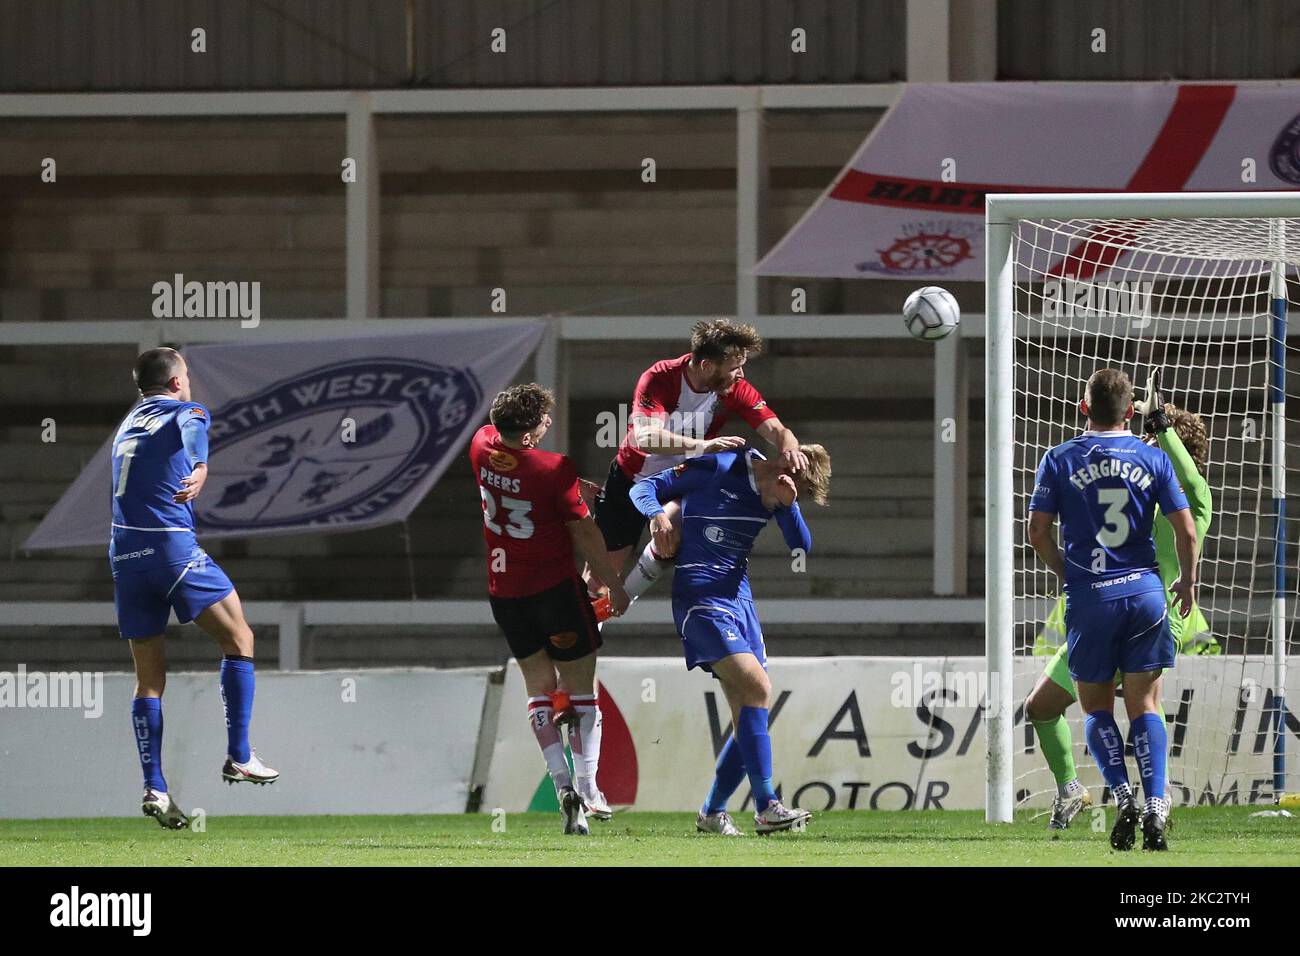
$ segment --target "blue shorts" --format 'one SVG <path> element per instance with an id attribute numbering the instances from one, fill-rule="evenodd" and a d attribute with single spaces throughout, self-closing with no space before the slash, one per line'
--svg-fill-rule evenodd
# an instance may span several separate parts
<path id="1" fill-rule="evenodd" d="M 1141 673 L 1175 666 L 1175 647 L 1164 592 L 1159 589 L 1073 608 L 1067 607 L 1065 618 L 1067 634 L 1069 672 L 1076 681 L 1110 684 L 1118 673 Z"/>
<path id="2" fill-rule="evenodd" d="M 674 620 L 681 639 L 688 670 L 697 667 L 712 673 L 711 664 L 725 657 L 740 653 L 752 653 L 766 670 L 767 664 L 765 645 L 753 601 L 703 596 L 673 597 Z"/>
<path id="3" fill-rule="evenodd" d="M 120 636 L 125 639 L 147 638 L 163 633 L 167 625 L 170 611 L 175 610 L 178 623 L 189 623 L 204 610 L 233 592 L 233 584 L 221 568 L 206 554 L 186 563 L 167 565 L 114 576 L 114 590 Z"/>

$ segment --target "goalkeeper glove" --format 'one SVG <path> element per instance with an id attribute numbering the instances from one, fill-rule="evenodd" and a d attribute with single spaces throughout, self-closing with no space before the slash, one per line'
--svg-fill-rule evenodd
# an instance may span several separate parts
<path id="1" fill-rule="evenodd" d="M 1144 417 L 1144 431 L 1148 434 L 1158 435 L 1168 429 L 1171 423 L 1164 409 L 1164 403 L 1158 387 L 1159 369 L 1154 369 L 1149 376 L 1145 398 L 1141 401 L 1135 403 L 1135 410 Z"/>

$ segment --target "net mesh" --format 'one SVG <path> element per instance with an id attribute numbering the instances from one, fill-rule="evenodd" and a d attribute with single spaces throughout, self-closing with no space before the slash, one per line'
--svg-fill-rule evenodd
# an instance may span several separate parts
<path id="1" fill-rule="evenodd" d="M 1300 263 L 1300 219 L 1099 220 L 1072 219 L 1023 221 L 1013 241 L 1016 392 L 1014 474 L 1016 526 L 1015 686 L 1026 690 L 1042 675 L 1055 647 L 1065 639 L 1055 579 L 1023 541 L 1035 471 L 1044 451 L 1086 428 L 1078 407 L 1086 380 L 1098 368 L 1112 366 L 1127 372 L 1139 396 L 1156 368 L 1165 401 L 1200 417 L 1205 441 L 1194 425 L 1179 428 L 1185 444 L 1202 458 L 1214 514 L 1201 548 L 1198 600 L 1204 626 L 1189 627 L 1189 649 L 1165 675 L 1162 698 L 1170 726 L 1170 789 L 1174 804 L 1271 802 L 1274 701 L 1271 616 L 1275 597 L 1275 529 L 1272 462 L 1274 444 L 1295 445 L 1300 429 L 1279 437 L 1272 418 L 1270 276 L 1273 261 L 1288 264 L 1291 316 L 1297 315 L 1294 270 Z M 1014 770 L 1017 802 L 1044 806 L 1057 789 L 1022 710 L 1018 715 Z M 1291 652 L 1297 586 L 1295 532 L 1300 521 L 1291 520 L 1285 552 L 1287 611 L 1281 638 Z M 1068 710 L 1080 780 L 1100 793 L 1101 778 L 1085 749 L 1079 707 Z M 1289 410 L 1294 414 L 1300 375 L 1299 338 L 1285 346 Z M 1296 767 L 1299 724 L 1292 715 L 1287 733 L 1291 767 Z M 1296 488 L 1300 454 L 1291 446 L 1285 455 L 1291 488 Z"/>

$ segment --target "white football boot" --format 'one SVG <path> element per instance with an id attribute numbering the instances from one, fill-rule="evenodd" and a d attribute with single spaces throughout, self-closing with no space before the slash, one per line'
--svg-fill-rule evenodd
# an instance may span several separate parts
<path id="1" fill-rule="evenodd" d="M 189 820 L 176 803 L 172 801 L 168 793 L 149 789 L 144 792 L 142 803 L 142 812 L 146 815 L 152 817 L 165 829 L 183 830 L 188 827 Z"/>
<path id="2" fill-rule="evenodd" d="M 586 836 L 590 833 L 584 810 L 582 797 L 571 787 L 564 787 L 559 794 L 560 809 L 563 817 L 564 825 L 563 832 L 567 835 L 577 835 Z"/>
<path id="3" fill-rule="evenodd" d="M 762 813 L 755 813 L 755 832 L 760 835 L 764 835 L 781 830 L 802 829 L 812 815 L 809 811 L 798 809 L 787 809 L 779 801 L 773 800 Z"/>
<path id="4" fill-rule="evenodd" d="M 1074 818 L 1083 810 L 1092 806 L 1092 800 L 1090 794 L 1085 788 L 1078 792 L 1064 797 L 1058 795 L 1053 800 L 1051 814 L 1048 825 L 1048 831 L 1061 831 L 1067 829 Z"/>
<path id="5" fill-rule="evenodd" d="M 249 782 L 261 785 L 265 785 L 275 782 L 279 776 L 279 772 L 264 765 L 255 752 L 250 747 L 250 756 L 248 761 L 244 763 L 237 762 L 228 756 L 222 770 L 222 777 L 229 785 L 238 782 Z"/>
<path id="6" fill-rule="evenodd" d="M 702 812 L 697 815 L 696 826 L 698 832 L 715 834 L 730 837 L 742 837 L 746 835 L 736 827 L 733 820 L 725 810 L 714 814 L 706 814 Z"/>
<path id="7" fill-rule="evenodd" d="M 602 792 L 595 786 L 594 782 L 589 786 L 584 786 L 580 778 L 579 782 L 578 791 L 584 805 L 585 812 L 588 817 L 601 821 L 609 821 L 612 817 L 612 810 Z"/>

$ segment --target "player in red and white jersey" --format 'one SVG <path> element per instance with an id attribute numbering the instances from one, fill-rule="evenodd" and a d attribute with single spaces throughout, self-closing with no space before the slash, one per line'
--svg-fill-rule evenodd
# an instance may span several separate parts
<path id="1" fill-rule="evenodd" d="M 519 664 L 528 697 L 528 718 L 555 784 L 565 822 L 564 833 L 587 834 L 586 815 L 609 820 L 610 809 L 597 784 L 601 721 L 595 690 L 596 652 L 602 642 L 594 613 L 575 565 L 575 549 L 609 590 L 613 613 L 621 614 L 630 602 L 614 568 L 610 565 L 601 536 L 579 492 L 577 472 L 569 458 L 537 447 L 551 425 L 552 393 L 536 384 L 515 386 L 498 394 L 490 409 L 491 424 L 481 427 L 471 441 L 469 456 L 480 491 L 487 551 L 489 594 L 493 615 Z M 576 781 L 568 770 L 560 728 L 567 721 Z"/>
<path id="2" fill-rule="evenodd" d="M 699 323 L 693 328 L 690 353 L 654 363 L 638 378 L 627 429 L 600 493 L 595 498 L 594 513 L 613 567 L 623 569 L 629 552 L 638 542 L 647 522 L 629 498 L 630 488 L 637 481 L 694 457 L 745 446 L 745 439 L 721 434 L 732 415 L 742 419 L 776 450 L 778 458 L 795 474 L 809 465 L 794 433 L 786 427 L 743 373 L 748 357 L 761 351 L 762 340 L 753 326 L 718 319 Z M 672 558 L 659 558 L 650 542 L 623 582 L 633 602 L 672 565 Z M 680 507 L 673 501 L 665 508 L 671 522 L 680 524 Z M 594 600 L 599 583 L 587 578 Z"/>

